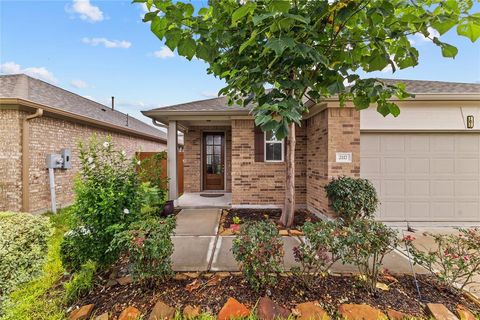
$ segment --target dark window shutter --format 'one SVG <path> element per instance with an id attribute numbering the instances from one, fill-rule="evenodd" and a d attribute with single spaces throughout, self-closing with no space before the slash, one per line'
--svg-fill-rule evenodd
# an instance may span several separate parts
<path id="1" fill-rule="evenodd" d="M 254 144 L 255 162 L 264 162 L 264 149 L 265 145 L 264 138 L 264 134 L 260 127 L 255 125 L 254 130 Z"/>

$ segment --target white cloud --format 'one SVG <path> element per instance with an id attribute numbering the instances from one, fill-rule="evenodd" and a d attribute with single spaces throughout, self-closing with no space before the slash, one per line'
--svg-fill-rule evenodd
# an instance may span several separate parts
<path id="1" fill-rule="evenodd" d="M 93 46 L 102 45 L 107 48 L 122 48 L 126 49 L 131 47 L 131 42 L 124 40 L 111 40 L 104 38 L 92 38 L 84 37 L 82 40 L 83 43 L 88 44 Z"/>
<path id="2" fill-rule="evenodd" d="M 70 82 L 70 83 L 73 87 L 81 89 L 89 87 L 89 85 L 84 81 L 79 79 L 75 79 Z"/>
<path id="3" fill-rule="evenodd" d="M 153 53 L 155 57 L 163 59 L 170 58 L 174 57 L 175 56 L 174 52 L 171 51 L 168 47 L 164 46 L 159 50 Z"/>
<path id="4" fill-rule="evenodd" d="M 18 64 L 14 62 L 7 62 L 0 65 L 0 73 L 7 74 L 16 74 L 23 73 L 35 78 L 37 78 L 51 83 L 56 84 L 58 81 L 53 74 L 44 67 L 31 67 L 23 68 Z"/>
<path id="5" fill-rule="evenodd" d="M 73 4 L 67 8 L 67 11 L 75 13 L 79 15 L 81 19 L 91 22 L 96 22 L 104 20 L 104 16 L 102 12 L 99 7 L 92 5 L 89 0 L 73 0 Z"/>
<path id="6" fill-rule="evenodd" d="M 393 73 L 392 65 L 390 63 L 382 70 L 381 71 L 381 72 L 388 73 Z M 390 55 L 390 59 L 392 60 L 396 70 L 398 70 L 399 69 L 397 63 L 394 61 L 395 57 L 394 55 Z"/>

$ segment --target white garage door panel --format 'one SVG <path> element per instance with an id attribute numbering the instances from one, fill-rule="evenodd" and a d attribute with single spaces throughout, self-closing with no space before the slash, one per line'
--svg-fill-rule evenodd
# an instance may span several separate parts
<path id="1" fill-rule="evenodd" d="M 480 222 L 480 133 L 361 133 L 361 176 L 371 180 L 378 192 L 381 202 L 377 215 L 380 220 L 395 222 L 411 221 L 466 222 Z"/>

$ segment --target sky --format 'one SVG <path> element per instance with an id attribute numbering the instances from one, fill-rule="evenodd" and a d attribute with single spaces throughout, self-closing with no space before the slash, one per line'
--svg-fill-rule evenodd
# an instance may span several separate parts
<path id="1" fill-rule="evenodd" d="M 141 5 L 121 0 L 90 0 L 48 1 L 0 0 L 0 74 L 25 73 L 109 106 L 111 96 L 115 96 L 117 109 L 151 124 L 139 111 L 168 105 L 215 97 L 224 83 L 206 72 L 207 66 L 200 60 L 188 61 L 170 50 L 150 32 L 149 25 L 141 22 L 145 9 Z M 457 36 L 454 29 L 439 38 L 458 47 L 459 53 L 455 59 L 446 59 L 442 57 L 440 49 L 428 40 L 420 36 L 412 36 L 410 40 L 420 52 L 420 62 L 418 67 L 398 71 L 393 74 L 390 69 L 361 76 L 374 77 L 480 83 L 480 40 L 475 43 Z M 207 0 L 192 1 L 197 8 L 205 5 Z M 480 12 L 480 4 L 476 3 L 474 12 Z"/>

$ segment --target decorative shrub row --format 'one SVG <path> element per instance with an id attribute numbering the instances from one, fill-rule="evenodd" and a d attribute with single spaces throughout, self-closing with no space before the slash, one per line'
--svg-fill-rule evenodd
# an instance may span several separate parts
<path id="1" fill-rule="evenodd" d="M 0 314 L 2 309 L 2 305 L 10 292 L 22 284 L 27 282 L 40 274 L 47 255 L 47 242 L 51 232 L 51 226 L 47 217 L 25 213 L 0 212 L 0 228 L 1 232 L 0 241 Z"/>

